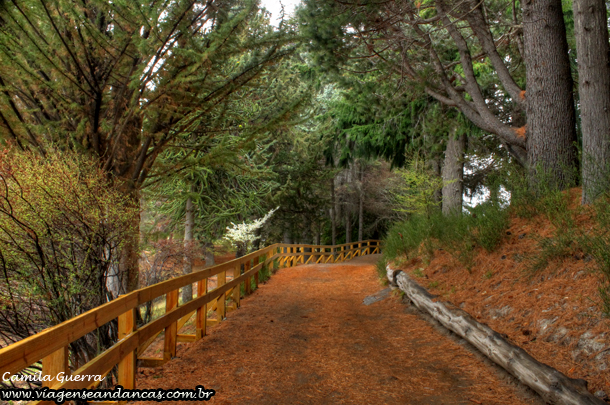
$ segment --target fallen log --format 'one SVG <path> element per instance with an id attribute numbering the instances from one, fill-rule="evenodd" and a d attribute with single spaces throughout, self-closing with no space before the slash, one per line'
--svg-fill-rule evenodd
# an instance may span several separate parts
<path id="1" fill-rule="evenodd" d="M 569 378 L 557 370 L 536 360 L 524 350 L 509 342 L 496 332 L 486 325 L 480 323 L 466 312 L 451 305 L 447 305 L 434 300 L 435 297 L 400 270 L 392 270 L 389 265 L 386 267 L 388 279 L 393 286 L 400 288 L 417 308 L 429 314 L 446 328 L 460 336 L 497 364 L 502 367 L 521 382 L 535 391 L 549 404 L 581 405 L 605 405 L 605 402 L 591 394 L 587 389 L 585 380 Z"/>

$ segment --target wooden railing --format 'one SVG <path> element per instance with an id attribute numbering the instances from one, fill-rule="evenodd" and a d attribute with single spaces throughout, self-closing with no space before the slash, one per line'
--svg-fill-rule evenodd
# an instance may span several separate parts
<path id="1" fill-rule="evenodd" d="M 299 264 L 318 263 L 337 263 L 362 255 L 380 253 L 380 242 L 371 240 L 335 246 L 276 244 L 225 263 L 207 268 L 195 268 L 192 273 L 134 291 L 53 327 L 49 328 L 0 350 L 0 375 L 19 373 L 42 360 L 42 376 L 55 376 L 62 372 L 66 375 L 105 376 L 118 364 L 118 384 L 127 389 L 134 389 L 137 367 L 153 367 L 161 365 L 176 356 L 176 342 L 191 342 L 201 339 L 206 333 L 206 327 L 223 320 L 227 310 L 239 308 L 241 295 L 241 284 L 245 284 L 244 289 L 246 295 L 251 293 L 252 278 L 258 287 L 260 270 L 277 260 L 280 267 L 291 267 Z M 76 370 L 70 372 L 68 350 L 70 343 L 118 318 L 118 342 Z M 140 306 L 165 294 L 165 314 L 142 326 L 136 328 L 136 312 Z M 70 389 L 93 388 L 100 382 L 84 381 L 45 382 L 44 385 L 54 389 Z M 143 352 L 164 331 L 163 357 L 158 358 L 143 357 Z M 179 288 L 197 283 L 197 297 L 181 306 L 178 301 Z M 178 334 L 179 330 L 195 314 L 195 334 Z M 208 279 L 216 275 L 216 288 L 208 292 Z M 208 310 L 216 311 L 217 321 L 207 320 Z M 227 271 L 233 275 L 232 280 L 227 281 Z M 227 307 L 227 297 L 234 302 Z"/>

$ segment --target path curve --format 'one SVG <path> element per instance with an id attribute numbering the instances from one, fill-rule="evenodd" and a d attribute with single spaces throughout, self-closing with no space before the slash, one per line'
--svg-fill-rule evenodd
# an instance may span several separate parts
<path id="1" fill-rule="evenodd" d="M 251 296 L 243 300 L 241 308 L 228 314 L 227 320 L 209 330 L 209 335 L 195 343 L 179 345 L 177 357 L 160 368 L 138 370 L 137 388 L 193 388 L 197 385 L 215 389 L 216 394 L 210 404 L 390 404 L 539 404 L 538 400 L 523 394 L 523 390 L 481 362 L 479 358 L 449 337 L 441 335 L 429 324 L 402 304 L 398 296 L 390 294 L 386 299 L 365 306 L 362 301 L 384 289 L 379 283 L 374 264 L 379 259 L 377 255 L 361 257 L 343 264 L 307 265 L 281 270 Z"/>

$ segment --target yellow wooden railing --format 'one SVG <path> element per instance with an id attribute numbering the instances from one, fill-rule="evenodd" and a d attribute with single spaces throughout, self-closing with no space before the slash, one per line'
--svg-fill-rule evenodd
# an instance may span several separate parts
<path id="1" fill-rule="evenodd" d="M 244 288 L 246 295 L 251 293 L 252 278 L 257 287 L 261 269 L 277 260 L 281 268 L 311 263 L 337 263 L 363 255 L 380 253 L 380 241 L 370 240 L 340 245 L 330 246 L 296 244 L 275 244 L 234 260 L 208 268 L 195 267 L 192 273 L 134 291 L 53 327 L 49 328 L 0 350 L 0 376 L 17 373 L 42 360 L 42 376 L 55 376 L 62 372 L 66 375 L 106 375 L 118 364 L 118 384 L 127 389 L 134 389 L 137 367 L 152 367 L 161 365 L 176 356 L 176 342 L 191 342 L 201 339 L 206 333 L 206 327 L 224 319 L 226 311 L 239 308 L 241 284 L 246 283 Z M 118 319 L 118 342 L 76 370 L 71 373 L 68 361 L 68 345 L 114 319 Z M 142 326 L 136 328 L 136 313 L 138 307 L 165 294 L 165 314 Z M 44 385 L 54 389 L 70 389 L 93 388 L 100 382 L 86 381 L 45 382 Z M 144 357 L 142 352 L 164 331 L 163 357 L 157 358 Z M 197 283 L 197 297 L 181 306 L 178 302 L 179 288 Z M 179 334 L 178 331 L 195 314 L 195 335 Z M 215 276 L 217 280 L 216 288 L 207 292 L 208 279 Z M 217 321 L 207 319 L 208 310 L 216 311 Z M 231 272 L 233 279 L 227 282 L 227 272 Z M 234 302 L 227 306 L 229 296 Z M 241 275 L 242 265 L 245 271 Z"/>

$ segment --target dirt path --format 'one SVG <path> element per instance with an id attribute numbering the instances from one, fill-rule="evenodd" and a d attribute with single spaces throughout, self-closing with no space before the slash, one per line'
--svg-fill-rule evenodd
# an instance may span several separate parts
<path id="1" fill-rule="evenodd" d="M 208 336 L 198 342 L 179 346 L 177 358 L 158 369 L 139 369 L 137 388 L 193 388 L 199 384 L 217 391 L 210 404 L 351 404 L 362 403 L 387 404 L 539 404 L 538 400 L 526 395 L 510 381 L 503 378 L 455 340 L 440 334 L 429 324 L 408 310 L 398 297 L 391 294 L 386 298 L 370 305 L 363 305 L 363 299 L 385 289 L 379 283 L 374 267 L 377 257 L 367 256 L 347 263 L 334 265 L 310 265 L 281 270 L 249 298 L 244 299 L 240 310 L 229 313 L 226 321 L 211 329 Z"/>

